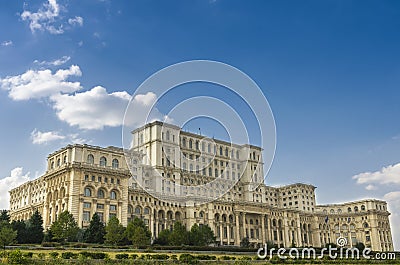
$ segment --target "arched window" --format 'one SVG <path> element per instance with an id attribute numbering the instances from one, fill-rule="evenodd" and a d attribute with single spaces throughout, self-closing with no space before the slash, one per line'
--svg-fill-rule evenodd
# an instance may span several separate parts
<path id="1" fill-rule="evenodd" d="M 218 169 L 215 169 L 215 177 L 218 177 Z"/>
<path id="2" fill-rule="evenodd" d="M 229 150 L 228 152 L 228 148 L 226 148 L 225 151 L 225 156 L 228 156 Z"/>
<path id="3" fill-rule="evenodd" d="M 208 144 L 208 153 L 211 153 L 211 144 Z"/>
<path id="4" fill-rule="evenodd" d="M 182 146 L 185 147 L 186 147 L 186 138 L 182 138 Z"/>
<path id="5" fill-rule="evenodd" d="M 101 166 L 105 167 L 107 164 L 107 160 L 103 155 L 100 159 L 100 166 Z"/>
<path id="6" fill-rule="evenodd" d="M 135 214 L 140 214 L 141 212 L 141 208 L 140 207 L 136 207 L 135 210 Z"/>
<path id="7" fill-rule="evenodd" d="M 91 189 L 87 187 L 84 189 L 84 196 L 87 197 L 91 197 L 92 195 Z"/>
<path id="8" fill-rule="evenodd" d="M 57 166 L 59 167 L 61 164 L 61 160 L 59 159 L 57 159 Z"/>
<path id="9" fill-rule="evenodd" d="M 189 148 L 192 149 L 193 147 L 193 142 L 191 138 L 189 141 Z"/>
<path id="10" fill-rule="evenodd" d="M 150 209 L 148 208 L 144 208 L 144 214 L 146 215 L 150 214 Z"/>
<path id="11" fill-rule="evenodd" d="M 334 214 L 335 213 L 334 209 L 331 209 L 330 212 L 330 214 Z"/>
<path id="12" fill-rule="evenodd" d="M 195 144 L 196 150 L 199 150 L 199 141 L 196 141 Z"/>
<path id="13" fill-rule="evenodd" d="M 365 211 L 366 209 L 365 205 L 362 205 L 361 208 L 362 211 Z"/>
<path id="14" fill-rule="evenodd" d="M 236 159 L 239 159 L 239 151 L 236 151 Z"/>
<path id="15" fill-rule="evenodd" d="M 358 210 L 358 206 L 355 206 L 354 209 L 355 212 L 358 212 L 359 208 Z"/>
<path id="16" fill-rule="evenodd" d="M 190 166 L 190 172 L 193 172 L 193 164 L 190 164 L 189 168 Z"/>
<path id="17" fill-rule="evenodd" d="M 166 140 L 169 141 L 170 139 L 170 133 L 168 130 L 166 133 Z"/>
<path id="18" fill-rule="evenodd" d="M 100 189 L 99 188 L 97 195 L 98 198 L 104 198 L 105 196 L 104 190 Z"/>
<path id="19" fill-rule="evenodd" d="M 223 149 L 224 148 L 220 147 L 220 151 L 219 152 L 222 157 L 223 154 Z"/>
<path id="20" fill-rule="evenodd" d="M 63 161 L 64 164 L 68 163 L 67 162 L 67 156 L 64 156 Z"/>
<path id="21" fill-rule="evenodd" d="M 90 153 L 87 157 L 87 163 L 90 164 L 94 164 L 94 156 L 91 154 Z"/>
<path id="22" fill-rule="evenodd" d="M 208 175 L 211 176 L 212 176 L 212 168 L 210 168 L 212 167 L 208 168 Z"/>
<path id="23" fill-rule="evenodd" d="M 364 228 L 368 228 L 369 227 L 368 223 L 364 223 L 363 227 L 364 225 Z"/>
<path id="24" fill-rule="evenodd" d="M 187 170 L 187 166 L 186 162 L 183 162 L 183 170 L 186 171 Z"/>
<path id="25" fill-rule="evenodd" d="M 117 200 L 117 193 L 115 191 L 111 191 L 110 196 L 110 198 L 115 200 L 116 198 Z"/>
<path id="26" fill-rule="evenodd" d="M 115 169 L 119 168 L 119 163 L 118 159 L 113 159 L 112 164 L 112 168 L 116 168 Z"/>
<path id="27" fill-rule="evenodd" d="M 349 213 L 353 211 L 352 210 L 351 207 L 348 207 L 348 211 Z"/>

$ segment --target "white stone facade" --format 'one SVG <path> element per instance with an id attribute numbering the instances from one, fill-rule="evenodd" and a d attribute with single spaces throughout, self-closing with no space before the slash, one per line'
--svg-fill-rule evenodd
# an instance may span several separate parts
<path id="1" fill-rule="evenodd" d="M 195 223 L 209 225 L 213 230 L 220 245 L 239 245 L 243 237 L 248 237 L 251 243 L 260 245 L 269 241 L 278 245 L 289 247 L 293 244 L 298 247 L 305 246 L 321 247 L 330 242 L 335 243 L 337 237 L 347 237 L 349 247 L 361 242 L 376 251 L 393 251 L 393 246 L 386 201 L 372 199 L 331 205 L 317 205 L 315 198 L 315 186 L 299 183 L 278 187 L 272 187 L 264 184 L 262 165 L 262 149 L 256 146 L 233 144 L 182 131 L 179 127 L 159 122 L 153 122 L 132 132 L 132 145 L 127 160 L 123 149 L 114 147 L 105 148 L 87 145 L 69 145 L 47 156 L 48 168 L 44 175 L 26 183 L 10 191 L 10 213 L 12 220 L 27 220 L 37 208 L 42 215 L 45 227 L 49 227 L 60 212 L 67 210 L 72 213 L 81 227 L 87 227 L 92 216 L 96 211 L 105 223 L 114 214 L 125 225 L 135 216 L 143 219 L 150 229 L 154 239 L 162 229 L 170 229 L 175 221 L 180 221 L 189 228 Z M 204 198 L 218 198 L 202 203 Z M 232 188 L 224 192 L 232 184 Z"/>

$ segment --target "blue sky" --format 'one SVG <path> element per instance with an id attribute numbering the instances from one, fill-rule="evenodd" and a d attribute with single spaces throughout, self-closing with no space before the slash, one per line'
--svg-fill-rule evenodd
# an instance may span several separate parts
<path id="1" fill-rule="evenodd" d="M 400 125 L 400 88 L 400 3 L 396 1 L 210 1 L 80 1 L 40 1 L 0 1 L 0 122 L 2 126 L 0 133 L 0 174 L 3 187 L 8 187 L 44 172 L 46 155 L 69 142 L 86 142 L 97 145 L 121 145 L 121 113 L 134 90 L 153 73 L 169 65 L 187 60 L 202 59 L 220 61 L 237 67 L 254 79 L 267 97 L 275 117 L 277 132 L 277 147 L 275 160 L 267 180 L 269 184 L 304 182 L 317 186 L 317 202 L 322 203 L 338 202 L 363 198 L 384 198 L 390 202 L 393 227 L 400 224 Z M 188 88 L 182 95 L 190 96 Z"/>

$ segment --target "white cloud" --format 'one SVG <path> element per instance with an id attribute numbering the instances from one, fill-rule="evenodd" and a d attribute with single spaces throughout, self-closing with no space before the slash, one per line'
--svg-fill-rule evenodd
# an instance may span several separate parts
<path id="1" fill-rule="evenodd" d="M 51 34 L 62 34 L 66 28 L 71 28 L 71 26 L 83 26 L 83 18 L 79 16 L 75 16 L 74 18 L 69 18 L 66 22 L 63 16 L 60 15 L 61 11 L 67 11 L 66 9 L 58 4 L 56 0 L 49 0 L 39 8 L 37 12 L 34 12 L 26 10 L 21 14 L 21 19 L 24 21 L 28 21 L 31 32 L 34 33 L 37 31 L 47 31 Z"/>
<path id="2" fill-rule="evenodd" d="M 9 76 L 3 79 L 0 79 L 0 87 L 5 90 L 9 90 L 9 97 L 15 100 L 26 100 L 36 98 L 36 99 L 50 96 L 61 92 L 70 93 L 77 91 L 81 88 L 80 82 L 70 82 L 66 80 L 71 76 L 81 76 L 81 72 L 79 66 L 73 65 L 68 69 L 60 69 L 53 74 L 51 70 L 47 69 L 43 70 L 29 70 L 21 75 L 13 76 Z"/>
<path id="3" fill-rule="evenodd" d="M 3 41 L 1 44 L 1 46 L 10 46 L 14 43 L 10 40 L 6 40 L 8 41 Z"/>
<path id="4" fill-rule="evenodd" d="M 377 187 L 374 185 L 370 184 L 366 186 L 365 189 L 370 191 L 375 190 L 377 190 Z"/>
<path id="5" fill-rule="evenodd" d="M 42 132 L 35 128 L 31 133 L 31 139 L 33 144 L 47 144 L 51 142 L 58 141 L 62 140 L 63 143 L 68 144 L 78 144 L 89 143 L 92 142 L 85 139 L 80 137 L 78 133 L 64 135 L 59 132 L 55 131 L 52 131 Z"/>
<path id="6" fill-rule="evenodd" d="M 55 0 L 48 0 L 48 3 L 44 3 L 40 9 L 36 12 L 27 11 L 25 10 L 21 15 L 22 20 L 29 21 L 29 26 L 33 34 L 38 30 L 43 31 L 47 30 L 52 34 L 60 34 L 64 32 L 61 24 L 57 28 L 53 25 L 56 21 L 60 13 L 60 7 Z"/>
<path id="7" fill-rule="evenodd" d="M 367 172 L 355 175 L 355 176 L 351 177 L 356 180 L 358 185 L 359 184 L 400 184 L 400 163 L 392 165 L 385 167 L 384 166 L 381 170 L 373 172 Z"/>
<path id="8" fill-rule="evenodd" d="M 83 24 L 83 18 L 79 16 L 75 16 L 75 18 L 72 18 L 68 19 L 68 23 L 73 26 L 77 25 L 82 26 Z"/>
<path id="9" fill-rule="evenodd" d="M 31 133 L 31 139 L 33 144 L 47 144 L 47 143 L 59 140 L 65 139 L 66 137 L 62 135 L 59 134 L 59 132 L 52 131 L 44 132 L 39 131 L 36 129 L 34 129 Z"/>
<path id="10" fill-rule="evenodd" d="M 400 246 L 400 230 L 398 224 L 400 224 L 400 191 L 393 191 L 384 195 L 383 199 L 387 201 L 388 203 L 389 210 L 391 213 L 390 220 L 392 231 L 392 236 L 396 250 L 398 250 Z"/>
<path id="11" fill-rule="evenodd" d="M 34 63 L 40 65 L 46 65 L 59 66 L 67 62 L 72 58 L 69 56 L 62 56 L 61 58 L 51 61 L 41 61 L 35 60 Z"/>
<path id="12" fill-rule="evenodd" d="M 108 126 L 112 127 L 121 126 L 126 106 L 128 103 L 131 97 L 127 92 L 120 92 L 108 93 L 105 88 L 98 86 L 88 91 L 72 95 L 60 94 L 50 97 L 54 104 L 54 108 L 59 119 L 67 123 L 71 126 L 77 126 L 81 129 L 103 129 L 104 126 Z"/>
<path id="13" fill-rule="evenodd" d="M 30 180 L 29 173 L 23 174 L 23 169 L 22 167 L 19 167 L 15 168 L 11 171 L 10 176 L 0 179 L 0 209 L 9 209 L 9 193 L 8 191 L 24 183 L 25 182 Z"/>

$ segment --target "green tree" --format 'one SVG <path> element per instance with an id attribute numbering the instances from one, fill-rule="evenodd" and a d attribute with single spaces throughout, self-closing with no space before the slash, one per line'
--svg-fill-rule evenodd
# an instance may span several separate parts
<path id="1" fill-rule="evenodd" d="M 57 220 L 51 225 L 50 229 L 54 239 L 61 242 L 71 242 L 76 241 L 77 234 L 79 230 L 78 226 L 72 214 L 71 214 L 67 211 L 63 211 L 65 212 L 60 213 Z"/>
<path id="2" fill-rule="evenodd" d="M 43 220 L 41 214 L 40 214 L 37 209 L 33 215 L 32 215 L 27 224 L 27 236 L 28 234 L 27 242 L 30 243 L 40 243 L 43 241 L 44 235 L 43 224 Z"/>
<path id="3" fill-rule="evenodd" d="M 104 243 L 104 238 L 106 233 L 104 224 L 101 222 L 100 218 L 96 212 L 92 217 L 89 227 L 85 230 L 84 237 L 84 242 L 91 243 L 100 243 L 100 244 Z"/>
<path id="4" fill-rule="evenodd" d="M 126 233 L 126 237 L 130 240 L 135 247 L 144 246 L 149 245 L 151 240 L 151 233 L 147 227 L 141 219 L 137 218 L 136 218 L 131 222 L 129 222 L 125 232 Z"/>
<path id="5" fill-rule="evenodd" d="M 8 211 L 9 210 L 1 210 L 0 213 L 0 222 L 4 221 L 8 223 L 10 223 L 10 217 Z"/>
<path id="6" fill-rule="evenodd" d="M 19 244 L 23 244 L 28 242 L 28 233 L 27 229 L 26 224 L 24 221 L 20 220 L 15 220 L 11 222 L 11 226 L 13 230 L 17 231 L 17 235 L 16 240 Z"/>
<path id="7" fill-rule="evenodd" d="M 196 224 L 194 224 L 191 229 L 189 233 L 189 240 L 191 245 L 200 246 L 206 246 L 215 243 L 215 239 L 216 239 L 212 230 L 208 225 L 202 225 L 200 226 Z"/>
<path id="8" fill-rule="evenodd" d="M 13 230 L 10 225 L 4 225 L 4 222 L 1 226 L 0 224 L 0 244 L 5 250 L 5 247 L 15 242 L 15 240 L 17 236 L 17 231 Z"/>
<path id="9" fill-rule="evenodd" d="M 241 247 L 245 248 L 249 248 L 250 246 L 250 242 L 248 237 L 245 237 L 241 240 L 240 245 Z"/>
<path id="10" fill-rule="evenodd" d="M 109 244 L 116 245 L 118 245 L 124 242 L 125 238 L 125 229 L 119 221 L 117 217 L 113 216 L 109 219 L 109 221 L 105 229 L 106 231 L 105 238 L 105 242 Z"/>
<path id="11" fill-rule="evenodd" d="M 361 252 L 365 249 L 365 245 L 361 242 L 357 242 L 355 246 L 355 248 L 356 248 Z"/>
<path id="12" fill-rule="evenodd" d="M 169 229 L 165 229 L 160 232 L 157 238 L 154 243 L 160 245 L 169 245 L 170 243 L 170 239 L 171 231 Z"/>
<path id="13" fill-rule="evenodd" d="M 177 222 L 176 222 L 169 238 L 170 238 L 170 244 L 176 246 L 184 245 L 189 243 L 189 234 L 184 225 L 181 224 L 183 223 Z"/>

